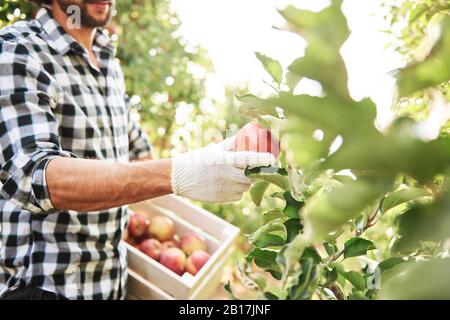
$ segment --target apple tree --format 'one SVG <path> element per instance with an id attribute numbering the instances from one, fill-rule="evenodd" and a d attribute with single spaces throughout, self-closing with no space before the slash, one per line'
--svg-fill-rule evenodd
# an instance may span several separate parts
<path id="1" fill-rule="evenodd" d="M 450 137 L 447 131 L 440 129 L 446 124 L 439 122 L 437 135 L 431 138 L 418 134 L 423 123 L 414 117 L 414 112 L 398 115 L 383 133 L 375 127 L 376 107 L 371 98 L 356 101 L 349 95 L 346 67 L 339 51 L 350 34 L 346 19 L 341 10 L 342 0 L 333 0 L 328 7 L 319 12 L 304 11 L 291 6 L 279 12 L 287 22 L 287 30 L 297 33 L 309 42 L 305 54 L 297 59 L 285 70 L 273 59 L 262 54 L 256 55 L 273 79 L 274 95 L 267 98 L 260 98 L 251 94 L 239 97 L 242 112 L 257 119 L 262 125 L 279 131 L 283 150 L 278 167 L 249 169 L 246 174 L 258 181 L 251 191 L 253 202 L 263 208 L 275 198 L 279 206 L 270 206 L 262 216 L 263 225 L 248 237 L 253 247 L 239 267 L 242 282 L 266 299 L 375 299 L 450 298 L 450 267 L 449 250 L 450 228 L 450 199 L 449 195 Z M 410 64 L 397 72 L 398 103 L 422 92 L 448 85 L 450 77 L 450 19 L 446 17 L 439 21 L 441 32 L 424 59 Z M 295 94 L 295 90 L 304 77 L 320 83 L 321 95 Z M 439 104 L 438 108 L 449 108 L 449 97 L 441 94 L 429 104 Z M 227 288 L 233 296 L 233 288 L 228 284 Z"/>

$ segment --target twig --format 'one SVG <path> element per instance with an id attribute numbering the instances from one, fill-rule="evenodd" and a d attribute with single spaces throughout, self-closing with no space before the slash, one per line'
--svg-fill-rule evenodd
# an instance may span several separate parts
<path id="1" fill-rule="evenodd" d="M 343 249 L 339 251 L 334 255 L 333 255 L 329 262 L 335 262 L 338 258 L 344 254 L 345 250 L 346 249 Z"/>

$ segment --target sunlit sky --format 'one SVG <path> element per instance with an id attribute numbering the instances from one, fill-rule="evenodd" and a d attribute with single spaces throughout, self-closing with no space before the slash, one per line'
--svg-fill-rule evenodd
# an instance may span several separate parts
<path id="1" fill-rule="evenodd" d="M 285 67 L 302 54 L 307 44 L 303 39 L 292 33 L 275 30 L 272 26 L 281 26 L 284 20 L 275 9 L 291 4 L 300 8 L 319 10 L 330 3 L 326 0 L 173 0 L 172 5 L 182 20 L 182 33 L 187 40 L 195 45 L 199 45 L 207 49 L 215 67 L 215 74 L 209 79 L 209 95 L 215 98 L 220 97 L 222 87 L 226 85 L 236 86 L 240 83 L 248 83 L 252 91 L 265 91 L 269 90 L 262 80 L 270 80 L 253 53 L 259 51 L 280 61 Z M 385 76 L 388 72 L 402 66 L 401 57 L 391 49 L 386 49 L 386 45 L 393 40 L 383 32 L 383 10 L 379 0 L 344 0 L 343 9 L 348 19 L 352 34 L 341 50 L 349 73 L 349 85 L 352 96 L 357 100 L 367 96 L 372 96 L 382 110 L 378 116 L 382 122 L 390 117 L 386 110 L 391 101 L 392 82 Z M 312 92 L 318 89 L 312 82 L 305 82 L 300 86 L 303 90 Z"/>

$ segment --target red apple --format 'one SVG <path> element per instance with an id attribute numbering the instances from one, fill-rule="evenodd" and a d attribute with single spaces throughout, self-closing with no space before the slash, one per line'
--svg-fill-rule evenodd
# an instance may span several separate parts
<path id="1" fill-rule="evenodd" d="M 131 237 L 130 236 L 128 230 L 126 229 L 124 233 L 124 238 L 123 236 L 124 241 L 133 246 L 136 246 L 137 243 L 135 239 Z"/>
<path id="2" fill-rule="evenodd" d="M 179 243 L 172 239 L 173 240 L 169 240 L 162 242 L 162 246 L 163 250 L 166 249 L 174 247 L 178 248 L 179 247 Z"/>
<path id="3" fill-rule="evenodd" d="M 237 133 L 234 151 L 242 151 L 267 152 L 271 153 L 276 157 L 278 157 L 280 150 L 280 144 L 278 140 L 271 134 L 270 130 L 263 128 L 256 122 L 251 122 L 246 125 Z"/>
<path id="4" fill-rule="evenodd" d="M 160 263 L 179 275 L 181 275 L 184 273 L 186 264 L 186 257 L 183 251 L 178 248 L 172 247 L 174 248 L 169 248 L 164 250 L 161 255 L 160 258 Z"/>
<path id="5" fill-rule="evenodd" d="M 161 215 L 153 215 L 150 220 L 149 231 L 150 235 L 156 238 L 160 241 L 163 241 L 170 240 L 174 235 L 175 230 L 173 221 L 169 218 Z"/>
<path id="6" fill-rule="evenodd" d="M 126 242 L 130 245 L 138 249 L 139 249 L 140 242 L 134 239 L 134 238 L 129 237 L 124 241 Z"/>
<path id="7" fill-rule="evenodd" d="M 137 249 L 139 249 L 140 243 L 141 242 L 137 242 L 137 241 L 133 243 L 132 246 Z"/>
<path id="8" fill-rule="evenodd" d="M 192 275 L 196 275 L 198 272 L 207 261 L 210 257 L 208 253 L 202 250 L 196 250 L 187 258 L 186 263 L 186 271 L 192 274 Z"/>
<path id="9" fill-rule="evenodd" d="M 187 234 L 182 236 L 180 242 L 180 248 L 188 255 L 192 254 L 194 251 L 199 250 L 203 250 L 205 251 L 207 247 L 205 239 L 201 236 L 197 234 L 193 233 L 189 233 Z"/>
<path id="10" fill-rule="evenodd" d="M 162 250 L 162 246 L 160 242 L 158 240 L 154 239 L 146 239 L 140 243 L 139 249 L 144 253 L 155 260 L 159 260 Z"/>
<path id="11" fill-rule="evenodd" d="M 145 233 L 148 227 L 149 221 L 141 215 L 137 213 L 131 211 L 129 220 L 128 225 L 128 230 L 129 236 L 130 236 L 136 239 L 142 237 Z"/>

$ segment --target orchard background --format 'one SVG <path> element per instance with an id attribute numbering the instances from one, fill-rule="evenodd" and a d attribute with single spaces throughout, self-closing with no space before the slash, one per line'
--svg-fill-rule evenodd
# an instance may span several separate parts
<path id="1" fill-rule="evenodd" d="M 293 33 L 308 44 L 304 54 L 293 61 L 287 69 L 263 52 L 255 55 L 272 79 L 267 85 L 273 94 L 261 96 L 259 92 L 248 92 L 246 87 L 226 88 L 226 101 L 205 98 L 205 71 L 215 72 L 206 50 L 187 42 L 179 32 L 181 21 L 166 0 L 139 1 L 119 0 L 115 18 L 107 30 L 118 44 L 118 56 L 126 76 L 128 93 L 138 108 L 141 119 L 152 141 L 156 157 L 168 156 L 221 139 L 226 129 L 235 131 L 250 120 L 254 120 L 280 134 L 282 153 L 277 167 L 247 170 L 247 174 L 255 179 L 254 189 L 237 204 L 203 206 L 240 227 L 243 232 L 240 247 L 224 279 L 229 298 L 294 299 L 450 299 L 450 203 L 449 192 L 450 141 L 448 121 L 450 117 L 450 0 L 423 0 L 383 1 L 387 31 L 395 40 L 391 44 L 402 56 L 407 66 L 390 73 L 396 82 L 392 89 L 392 119 L 382 127 L 376 125 L 377 107 L 369 97 L 357 101 L 349 94 L 347 69 L 340 50 L 351 33 L 340 0 L 332 0 L 329 6 L 318 12 L 302 10 L 290 5 L 279 12 L 286 22 L 279 32 Z M 7 0 L 0 5 L 0 27 L 32 16 L 35 9 L 25 1 Z M 315 81 L 321 86 L 318 94 L 297 94 L 303 78 Z"/>

